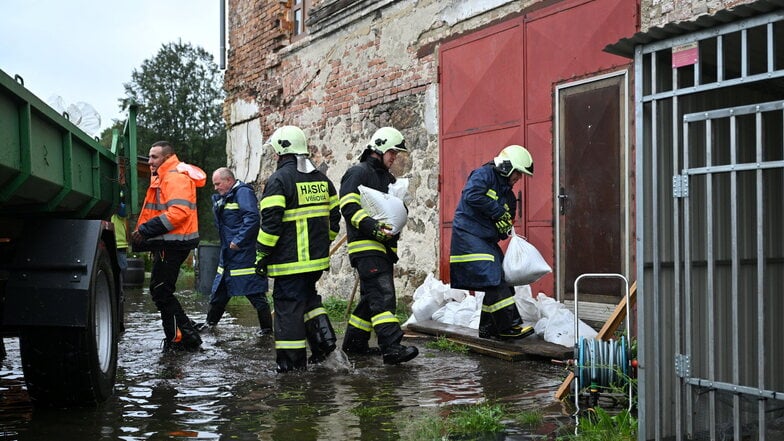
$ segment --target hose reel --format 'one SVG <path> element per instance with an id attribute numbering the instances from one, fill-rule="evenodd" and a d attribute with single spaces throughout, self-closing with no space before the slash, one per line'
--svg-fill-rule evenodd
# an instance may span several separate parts
<path id="1" fill-rule="evenodd" d="M 574 326 L 575 344 L 574 377 L 574 389 L 575 417 L 580 413 L 579 398 L 582 391 L 589 390 L 589 395 L 593 397 L 595 403 L 598 398 L 598 388 L 607 388 L 613 386 L 628 386 L 628 410 L 632 410 L 632 386 L 629 381 L 630 363 L 629 358 L 630 346 L 627 337 L 631 335 L 630 329 L 629 296 L 629 282 L 623 275 L 611 273 L 587 273 L 577 277 L 574 283 L 574 312 L 575 322 Z M 626 296 L 626 335 L 617 340 L 613 339 L 601 340 L 579 337 L 579 318 L 578 285 L 580 281 L 587 278 L 614 278 L 619 279 L 623 282 Z"/>

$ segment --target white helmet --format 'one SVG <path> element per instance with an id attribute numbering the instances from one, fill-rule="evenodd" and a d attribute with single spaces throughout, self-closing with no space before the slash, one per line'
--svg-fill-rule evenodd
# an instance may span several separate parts
<path id="1" fill-rule="evenodd" d="M 527 149 L 519 145 L 509 145 L 501 150 L 498 156 L 494 158 L 495 167 L 501 175 L 508 177 L 516 170 L 529 176 L 533 176 L 533 161 L 532 157 Z"/>
<path id="2" fill-rule="evenodd" d="M 265 146 L 270 145 L 278 155 L 292 154 L 303 155 L 309 155 L 309 151 L 306 137 L 303 131 L 298 127 L 289 125 L 278 128 L 271 136 L 268 142 Z"/>
<path id="3" fill-rule="evenodd" d="M 367 147 L 382 155 L 388 150 L 407 151 L 403 135 L 396 129 L 392 127 L 382 127 L 373 134 Z"/>

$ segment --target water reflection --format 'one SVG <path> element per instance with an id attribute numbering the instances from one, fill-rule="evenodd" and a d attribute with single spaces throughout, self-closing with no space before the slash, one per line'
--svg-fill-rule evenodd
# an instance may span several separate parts
<path id="1" fill-rule="evenodd" d="M 25 391 L 19 357 L 18 342 L 14 339 L 5 339 L 9 356 L 0 363 L 0 440 L 61 441 L 194 439 L 203 440 L 231 439 L 248 440 L 388 440 L 411 439 L 405 428 L 425 415 L 437 415 L 443 406 L 476 403 L 488 400 L 505 403 L 517 409 L 540 409 L 553 404 L 553 392 L 561 384 L 562 369 L 543 362 L 509 362 L 475 354 L 462 355 L 426 349 L 423 341 L 415 342 L 422 354 L 408 363 L 392 366 L 383 365 L 380 357 L 346 359 L 339 351 L 325 363 L 302 373 L 277 374 L 275 370 L 274 343 L 270 337 L 256 337 L 256 312 L 245 302 L 229 305 L 228 312 L 215 332 L 204 334 L 204 352 L 162 355 L 159 316 L 148 295 L 141 290 L 130 290 L 126 295 L 126 331 L 121 340 L 117 383 L 114 396 L 95 409 L 38 410 L 33 408 Z M 206 311 L 206 297 L 185 292 L 182 301 L 187 311 Z M 521 429 L 513 428 L 498 439 L 532 439 Z M 193 318 L 204 319 L 204 313 L 195 313 Z M 338 324 L 335 329 L 341 334 L 343 325 Z"/>

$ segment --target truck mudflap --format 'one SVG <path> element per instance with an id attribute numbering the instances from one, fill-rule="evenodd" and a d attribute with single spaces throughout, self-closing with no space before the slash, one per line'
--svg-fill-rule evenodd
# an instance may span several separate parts
<path id="1" fill-rule="evenodd" d="M 94 220 L 57 220 L 30 221 L 15 245 L 15 255 L 8 270 L 2 326 L 15 330 L 19 337 L 21 358 L 29 395 L 36 404 L 55 407 L 94 405 L 105 400 L 112 394 L 116 375 L 119 332 L 120 290 L 118 282 L 116 256 L 113 234 L 106 221 Z"/>
<path id="2" fill-rule="evenodd" d="M 105 224 L 98 220 L 72 220 L 54 219 L 48 220 L 29 221 L 22 235 L 17 239 L 16 254 L 10 266 L 4 305 L 2 322 L 5 327 L 30 326 L 56 326 L 87 327 L 91 285 L 100 243 L 105 235 Z M 116 256 L 109 255 L 113 280 L 117 271 Z M 113 235 L 110 243 L 106 244 L 107 248 L 114 249 Z"/>

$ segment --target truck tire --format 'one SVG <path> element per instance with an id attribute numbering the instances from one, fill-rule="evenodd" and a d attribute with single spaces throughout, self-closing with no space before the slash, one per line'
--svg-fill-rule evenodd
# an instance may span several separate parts
<path id="1" fill-rule="evenodd" d="M 24 329 L 20 334 L 20 350 L 28 393 L 35 404 L 49 407 L 92 406 L 104 401 L 112 394 L 116 375 L 118 347 L 117 297 L 113 274 L 108 252 L 104 243 L 100 241 L 90 284 L 86 327 L 37 327 Z"/>

